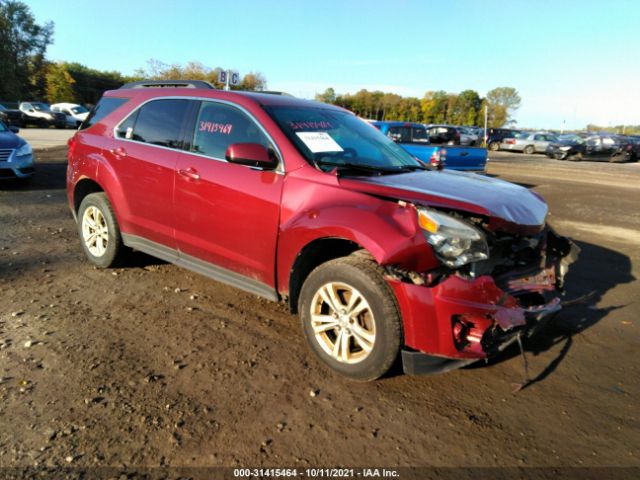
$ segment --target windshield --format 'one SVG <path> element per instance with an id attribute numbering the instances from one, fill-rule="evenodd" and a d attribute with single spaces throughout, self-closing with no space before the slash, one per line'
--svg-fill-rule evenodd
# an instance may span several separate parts
<path id="1" fill-rule="evenodd" d="M 350 113 L 323 108 L 273 106 L 264 108 L 295 146 L 300 153 L 312 164 L 328 172 L 331 168 L 322 168 L 323 165 L 331 167 L 340 166 L 359 166 L 372 169 L 389 170 L 399 170 L 403 168 L 422 168 L 423 166 L 403 149 L 376 129 L 372 128 Z"/>
<path id="2" fill-rule="evenodd" d="M 7 109 L 2 105 L 0 105 L 0 111 L 3 111 Z"/>
<path id="3" fill-rule="evenodd" d="M 81 106 L 79 106 L 71 108 L 71 112 L 72 112 L 75 114 L 80 114 L 88 112 L 88 111 L 85 107 Z"/>
<path id="4" fill-rule="evenodd" d="M 3 133 L 8 131 L 7 127 L 0 121 L 0 133 Z"/>
<path id="5" fill-rule="evenodd" d="M 31 103 L 32 107 L 37 111 L 49 112 L 50 110 L 49 106 L 47 104 L 41 103 Z"/>

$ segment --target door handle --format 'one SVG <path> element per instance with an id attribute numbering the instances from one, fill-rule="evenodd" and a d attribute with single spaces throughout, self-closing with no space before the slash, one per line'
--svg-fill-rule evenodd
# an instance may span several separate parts
<path id="1" fill-rule="evenodd" d="M 197 171 L 193 168 L 190 168 L 186 169 L 182 169 L 178 170 L 179 175 L 180 175 L 189 180 L 199 180 L 200 176 Z"/>
<path id="2" fill-rule="evenodd" d="M 127 156 L 126 150 L 122 147 L 118 147 L 114 149 L 109 149 L 110 153 L 119 158 L 123 158 Z"/>

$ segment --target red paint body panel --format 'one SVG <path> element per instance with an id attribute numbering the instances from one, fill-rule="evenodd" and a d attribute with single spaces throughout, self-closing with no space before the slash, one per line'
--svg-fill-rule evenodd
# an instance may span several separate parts
<path id="1" fill-rule="evenodd" d="M 179 153 L 178 170 L 192 169 L 201 177 L 196 181 L 177 174 L 174 203 L 177 214 L 175 221 L 175 234 L 179 250 L 190 255 L 259 281 L 275 288 L 274 270 L 280 208 L 280 200 L 284 176 L 275 172 L 254 170 L 245 166 L 232 164 L 186 153 Z"/>
<path id="2" fill-rule="evenodd" d="M 487 355 L 480 349 L 472 348 L 459 351 L 454 344 L 452 332 L 452 320 L 454 316 L 462 316 L 473 323 L 478 330 L 483 332 L 492 327 L 498 318 L 505 322 L 504 327 L 510 322 L 512 327 L 521 326 L 522 310 L 513 297 L 507 295 L 495 285 L 491 277 L 485 276 L 472 280 L 466 280 L 456 276 L 452 276 L 436 286 L 431 288 L 390 280 L 388 282 L 395 292 L 402 315 L 406 345 L 412 348 L 429 354 L 454 358 L 483 358 Z"/>

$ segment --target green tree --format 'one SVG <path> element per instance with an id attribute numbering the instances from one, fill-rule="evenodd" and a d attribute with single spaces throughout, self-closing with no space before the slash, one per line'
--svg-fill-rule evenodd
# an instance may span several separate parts
<path id="1" fill-rule="evenodd" d="M 477 125 L 478 117 L 481 106 L 481 100 L 477 92 L 473 90 L 465 90 L 458 95 L 457 98 L 454 111 L 448 120 L 455 125 L 466 125 L 468 126 Z"/>
<path id="2" fill-rule="evenodd" d="M 516 89 L 511 87 L 499 87 L 488 92 L 485 100 L 488 106 L 489 120 L 489 126 L 494 127 L 501 127 L 509 121 L 513 121 L 513 116 L 516 110 L 520 107 L 521 99 Z"/>
<path id="3" fill-rule="evenodd" d="M 257 72 L 249 72 L 248 74 L 244 75 L 239 86 L 241 90 L 250 91 L 262 91 L 266 89 L 267 84 L 266 79 L 261 73 Z"/>
<path id="4" fill-rule="evenodd" d="M 31 99 L 41 98 L 45 93 L 44 68 L 44 56 L 47 46 L 52 43 L 53 31 L 53 23 L 49 22 L 42 25 L 38 25 L 28 6 L 24 2 L 13 0 L 0 0 L 0 70 L 1 74 L 0 89 L 0 98 L 8 100 Z"/>
<path id="5" fill-rule="evenodd" d="M 62 102 L 75 103 L 75 94 L 73 88 L 75 81 L 64 63 L 55 63 L 50 64 L 46 75 L 46 86 L 47 98 L 50 103 L 58 103 Z"/>
<path id="6" fill-rule="evenodd" d="M 315 95 L 315 100 L 321 102 L 330 104 L 334 104 L 335 103 L 337 98 L 335 90 L 329 86 L 323 93 L 319 93 Z"/>

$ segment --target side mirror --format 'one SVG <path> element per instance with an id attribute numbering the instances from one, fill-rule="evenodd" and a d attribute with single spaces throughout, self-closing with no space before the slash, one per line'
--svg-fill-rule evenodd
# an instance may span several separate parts
<path id="1" fill-rule="evenodd" d="M 32 108 L 30 108 L 29 107 L 28 112 L 33 113 L 36 111 Z"/>
<path id="2" fill-rule="evenodd" d="M 260 144 L 254 143 L 237 143 L 229 145 L 227 149 L 225 155 L 226 160 L 231 163 L 256 167 L 259 167 L 265 169 L 275 169 L 277 165 L 277 159 L 271 154 L 270 154 L 267 148 Z"/>
<path id="3" fill-rule="evenodd" d="M 8 127 L 11 132 L 15 134 L 19 133 L 19 128 L 15 126 L 10 126 Z"/>

